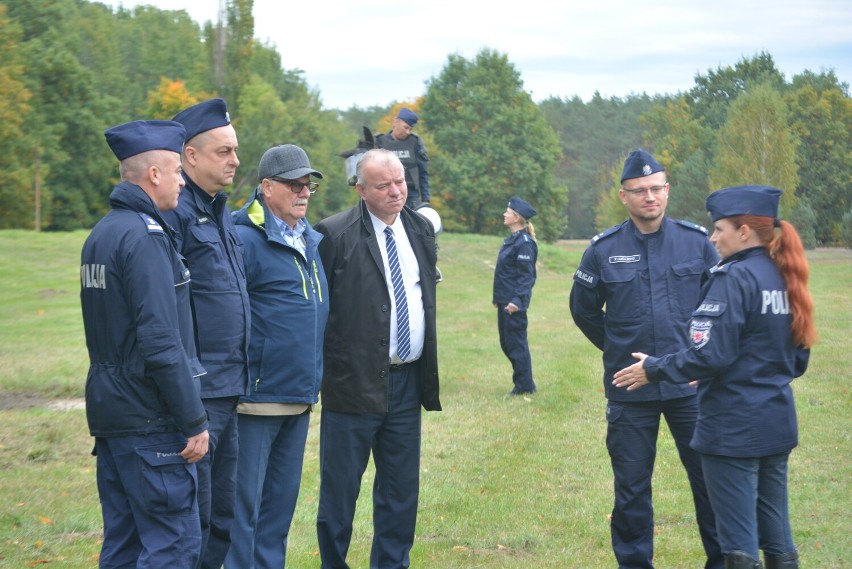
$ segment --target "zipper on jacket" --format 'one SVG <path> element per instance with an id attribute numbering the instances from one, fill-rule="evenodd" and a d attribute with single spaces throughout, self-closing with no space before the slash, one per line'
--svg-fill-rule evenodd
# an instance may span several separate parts
<path id="1" fill-rule="evenodd" d="M 307 290 L 307 284 L 304 272 L 296 256 L 293 254 L 293 258 L 295 265 L 296 265 L 302 279 L 303 294 L 306 300 L 310 299 L 309 298 Z M 313 289 L 313 283 L 312 286 Z"/>
<path id="2" fill-rule="evenodd" d="M 320 302 L 321 303 L 323 302 L 321 284 L 318 274 L 318 270 L 315 258 L 312 263 L 314 275 L 314 279 L 316 283 L 316 287 Z"/>

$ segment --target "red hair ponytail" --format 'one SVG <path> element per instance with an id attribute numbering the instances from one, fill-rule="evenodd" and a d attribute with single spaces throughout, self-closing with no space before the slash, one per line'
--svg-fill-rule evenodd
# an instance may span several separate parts
<path id="1" fill-rule="evenodd" d="M 747 225 L 755 232 L 766 249 L 785 281 L 792 314 L 791 331 L 795 344 L 809 349 L 817 341 L 817 335 L 813 316 L 814 306 L 812 297 L 807 287 L 809 275 L 809 268 L 800 237 L 792 224 L 783 220 L 779 222 L 780 232 L 775 231 L 775 222 L 772 218 L 749 215 L 741 215 L 730 218 L 736 227 Z"/>

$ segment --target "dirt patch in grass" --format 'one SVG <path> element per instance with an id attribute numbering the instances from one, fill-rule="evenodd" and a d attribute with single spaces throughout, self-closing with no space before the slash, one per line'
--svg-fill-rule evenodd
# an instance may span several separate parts
<path id="1" fill-rule="evenodd" d="M 69 399 L 57 399 L 49 398 L 38 392 L 0 392 L 0 411 L 36 407 L 46 407 L 51 409 L 67 411 L 85 408 L 85 400 L 81 398 Z"/>

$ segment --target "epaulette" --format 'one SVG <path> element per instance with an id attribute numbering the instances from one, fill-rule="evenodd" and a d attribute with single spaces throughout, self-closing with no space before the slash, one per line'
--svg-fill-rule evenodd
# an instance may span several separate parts
<path id="1" fill-rule="evenodd" d="M 700 232 L 705 235 L 708 235 L 708 230 L 702 226 L 689 221 L 684 220 L 674 219 L 675 222 L 687 228 Z"/>
<path id="2" fill-rule="evenodd" d="M 721 262 L 714 266 L 709 269 L 710 274 L 727 273 L 731 265 L 737 261 L 734 261 L 723 264 Z"/>
<path id="3" fill-rule="evenodd" d="M 624 224 L 619 224 L 621 225 L 614 226 L 598 234 L 591 239 L 590 243 L 593 245 L 599 241 L 606 238 L 615 233 L 622 228 Z"/>
<path id="4" fill-rule="evenodd" d="M 165 232 L 159 222 L 149 215 L 141 212 L 137 212 L 142 219 L 145 223 L 149 234 L 164 234 Z"/>

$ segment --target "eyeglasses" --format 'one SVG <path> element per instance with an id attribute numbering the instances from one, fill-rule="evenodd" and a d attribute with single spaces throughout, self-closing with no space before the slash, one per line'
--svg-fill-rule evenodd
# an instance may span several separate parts
<path id="1" fill-rule="evenodd" d="M 288 186 L 293 193 L 299 194 L 306 186 L 311 194 L 315 193 L 319 187 L 319 183 L 315 182 L 307 182 L 307 183 L 296 180 L 286 180 L 272 177 L 271 180 Z"/>
<path id="2" fill-rule="evenodd" d="M 622 188 L 629 195 L 638 197 L 644 195 L 648 192 L 656 196 L 662 194 L 667 188 L 667 183 L 663 185 L 652 186 L 648 188 L 638 188 L 632 189 Z"/>

